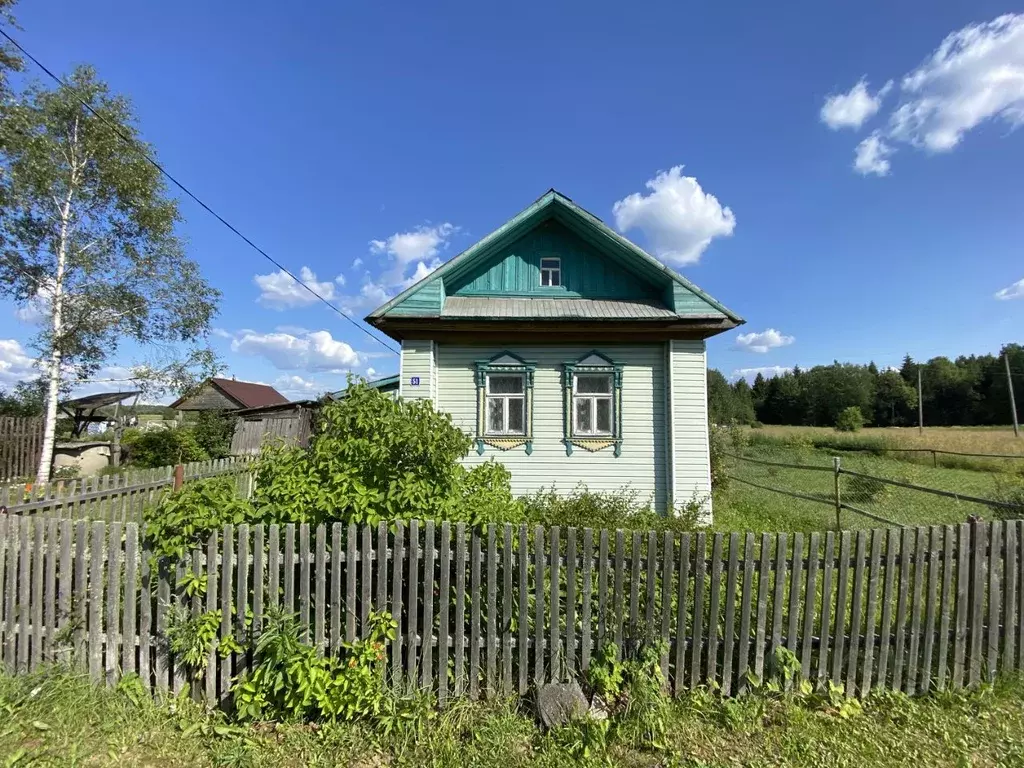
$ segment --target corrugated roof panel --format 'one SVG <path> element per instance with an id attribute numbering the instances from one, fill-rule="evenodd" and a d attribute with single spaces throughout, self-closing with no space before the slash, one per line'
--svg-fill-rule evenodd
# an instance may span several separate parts
<path id="1" fill-rule="evenodd" d="M 490 318 L 507 319 L 530 318 L 585 319 L 671 319 L 679 316 L 659 302 L 634 300 L 630 301 L 579 299 L 530 299 L 495 297 L 471 297 L 451 296 L 446 299 L 441 317 L 458 318 Z"/>

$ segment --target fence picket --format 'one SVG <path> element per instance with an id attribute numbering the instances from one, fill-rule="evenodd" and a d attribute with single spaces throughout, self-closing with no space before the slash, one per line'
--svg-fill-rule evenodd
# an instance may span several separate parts
<path id="1" fill-rule="evenodd" d="M 47 520 L 45 562 L 45 573 L 43 581 L 43 603 L 45 614 L 41 622 L 40 631 L 42 635 L 40 646 L 41 660 L 51 661 L 55 658 L 53 651 L 53 643 L 56 627 L 57 583 L 56 577 L 57 571 L 57 556 L 59 549 L 59 519 L 52 517 Z"/>
<path id="2" fill-rule="evenodd" d="M 788 620 L 786 640 L 786 647 L 794 654 L 798 654 L 798 634 L 801 578 L 803 574 L 803 544 L 804 538 L 803 533 L 795 533 L 793 539 L 793 549 L 790 567 L 790 586 L 787 615 Z"/>
<path id="3" fill-rule="evenodd" d="M 916 693 L 919 661 L 924 576 L 926 571 L 927 529 L 919 526 L 916 531 L 916 546 L 914 556 L 914 569 L 912 587 L 912 596 L 910 612 L 909 647 L 907 658 L 906 675 L 904 690 L 910 694 Z"/>
<path id="4" fill-rule="evenodd" d="M 43 620 L 43 584 L 45 551 L 44 547 L 45 537 L 45 519 L 38 519 L 33 527 L 33 535 L 32 546 L 33 550 L 29 613 L 31 624 L 30 656 L 29 669 L 37 669 L 42 660 Z M 118 554 L 120 551 L 120 542 L 118 542 Z M 115 616 L 115 624 L 119 617 Z"/>
<path id="5" fill-rule="evenodd" d="M 208 535 L 206 551 L 206 568 L 207 578 L 206 611 L 214 611 L 218 609 L 220 558 L 218 531 L 214 530 Z M 208 705 L 213 705 L 219 699 L 219 690 L 217 676 L 217 661 L 218 655 L 216 647 L 211 646 L 208 653 L 205 677 L 205 698 Z"/>
<path id="6" fill-rule="evenodd" d="M 388 563 L 388 528 L 386 522 L 380 521 L 377 527 L 377 542 L 375 572 L 376 576 L 376 597 L 375 610 L 381 612 L 386 611 L 387 605 Z"/>
<path id="7" fill-rule="evenodd" d="M 1001 584 L 1001 576 L 1003 564 L 1002 537 L 1002 522 L 995 521 L 989 524 L 988 597 L 987 673 L 984 682 L 992 682 L 995 678 L 998 669 L 999 655 L 1000 610 L 1002 601 Z"/>
<path id="8" fill-rule="evenodd" d="M 867 582 L 867 599 L 865 615 L 865 630 L 864 655 L 859 693 L 864 697 L 870 692 L 874 664 L 878 587 L 878 581 L 883 541 L 883 530 L 875 528 L 871 533 L 870 561 Z"/>
<path id="9" fill-rule="evenodd" d="M 599 533 L 599 548 L 597 569 L 598 573 L 598 643 L 603 646 L 607 641 L 608 576 L 609 572 L 609 544 L 608 531 L 603 529 Z"/>
<path id="10" fill-rule="evenodd" d="M 860 657 L 860 642 L 862 630 L 862 618 L 861 614 L 864 570 L 867 553 L 867 533 L 863 529 L 857 532 L 849 629 L 850 640 L 849 644 L 845 682 L 845 688 L 848 696 L 852 696 L 856 687 L 858 664 Z"/>
<path id="11" fill-rule="evenodd" d="M 741 603 L 738 654 L 736 673 L 738 681 L 738 692 L 745 691 L 747 687 L 745 682 L 747 673 L 750 668 L 750 636 L 754 563 L 755 538 L 753 533 L 748 532 L 745 537 L 743 552 L 743 579 L 741 589 Z"/>
<path id="12" fill-rule="evenodd" d="M 347 527 L 345 539 L 346 543 L 344 565 L 346 590 L 345 609 L 345 636 L 347 644 L 356 640 L 357 611 L 357 604 L 356 600 L 358 565 L 357 542 L 357 530 L 354 522 L 350 522 Z M 416 544 L 410 527 L 409 548 L 410 555 L 415 550 Z M 407 637 L 405 645 L 409 646 L 409 641 Z"/>
<path id="13" fill-rule="evenodd" d="M 406 629 L 407 633 L 406 652 L 406 685 L 410 687 L 415 686 L 420 659 L 420 654 L 424 651 L 421 641 L 419 622 L 419 579 L 420 575 L 419 558 L 421 548 L 419 520 L 412 520 L 409 525 L 408 548 L 407 598 L 406 603 Z M 353 569 L 355 564 L 353 559 Z"/>
<path id="14" fill-rule="evenodd" d="M 392 608 L 392 620 L 395 625 L 395 636 L 392 642 L 392 671 L 395 685 L 400 687 L 402 683 L 403 609 L 403 574 L 405 561 L 404 544 L 404 523 L 398 520 L 395 524 L 393 543 L 391 604 Z M 352 611 L 351 600 L 353 594 L 349 593 L 345 603 L 346 609 L 346 628 Z M 346 571 L 352 562 L 346 561 Z"/>
<path id="15" fill-rule="evenodd" d="M 729 544 L 728 564 L 726 573 L 725 612 L 723 627 L 722 660 L 722 695 L 729 695 L 732 690 L 733 658 L 733 650 L 735 635 L 735 611 L 738 564 L 739 533 L 730 533 Z"/>
<path id="16" fill-rule="evenodd" d="M 454 690 L 456 697 L 464 692 L 464 656 L 465 602 L 466 558 L 465 524 L 460 522 L 456 526 L 456 566 L 454 634 Z M 396 549 L 395 556 L 397 560 L 398 554 Z"/>
<path id="17" fill-rule="evenodd" d="M 529 664 L 529 649 L 528 644 L 529 630 L 528 597 L 529 548 L 528 543 L 529 533 L 526 525 L 520 525 L 518 531 L 519 588 L 518 593 L 518 629 L 517 640 L 518 662 L 518 691 L 521 696 L 525 694 L 528 688 L 529 678 L 528 670 Z"/>
<path id="18" fill-rule="evenodd" d="M 674 534 L 670 531 L 665 531 L 663 537 L 662 551 L 661 598 L 661 621 L 659 634 L 662 645 L 661 670 L 666 687 L 670 679 L 669 674 L 672 608 L 671 601 L 674 571 Z M 581 669 L 587 670 L 587 665 L 584 661 Z M 589 621 L 589 615 L 583 621 Z"/>
<path id="19" fill-rule="evenodd" d="M 849 565 L 851 557 L 851 535 L 849 531 L 843 531 L 840 536 L 839 563 L 837 582 L 834 623 L 835 630 L 834 637 L 834 648 L 832 658 L 831 680 L 838 683 L 843 682 L 843 663 L 845 656 L 847 601 L 849 585 Z"/>
<path id="20" fill-rule="evenodd" d="M 645 560 L 646 571 L 645 584 L 644 636 L 649 638 L 654 636 L 654 616 L 656 596 L 658 551 L 657 550 L 657 534 L 653 530 L 648 532 Z"/>
<path id="21" fill-rule="evenodd" d="M 545 579 L 544 556 L 544 534 L 542 526 L 536 526 L 534 530 L 534 600 L 535 604 L 534 619 L 534 669 L 533 679 L 537 685 L 546 682 L 544 670 L 544 620 L 545 616 L 544 603 L 544 583 Z"/>
<path id="22" fill-rule="evenodd" d="M 233 586 L 235 530 L 233 525 L 228 524 L 223 527 L 222 536 L 220 599 L 221 620 L 220 633 L 221 640 L 233 637 L 233 625 L 231 619 L 231 609 Z M 222 657 L 220 665 L 220 684 L 218 688 L 218 698 L 222 703 L 227 700 L 229 689 L 229 682 L 233 673 L 232 657 L 228 655 Z M 286 572 L 286 585 L 293 580 L 293 569 Z"/>
<path id="23" fill-rule="evenodd" d="M 954 662 L 952 688 L 958 689 L 964 686 L 965 660 L 968 639 L 968 620 L 970 612 L 969 597 L 970 573 L 971 563 L 969 546 L 971 541 L 970 526 L 966 523 L 960 525 L 958 531 L 957 566 L 956 629 L 954 637 Z"/>
<path id="24" fill-rule="evenodd" d="M 497 678 L 497 581 L 497 564 L 496 531 L 494 523 L 490 523 L 487 527 L 487 585 L 486 589 L 487 609 L 487 614 L 485 638 L 486 644 L 486 675 L 484 689 L 488 697 L 492 697 L 498 691 Z"/>
<path id="25" fill-rule="evenodd" d="M 971 610 L 969 677 L 969 684 L 973 689 L 981 680 L 983 660 L 983 628 L 985 585 L 985 561 L 988 529 L 985 524 L 980 522 L 973 525 L 974 543 L 972 551 L 972 575 L 969 602 Z"/>
<path id="26" fill-rule="evenodd" d="M 482 546 L 479 528 L 474 527 L 471 536 L 470 561 L 470 577 L 471 581 L 470 592 L 471 597 L 470 614 L 470 656 L 469 691 L 470 697 L 473 701 L 479 697 L 481 641 L 481 603 L 484 598 L 484 593 L 481 582 L 481 550 Z M 539 626 L 544 623 L 538 622 Z"/>
<path id="27" fill-rule="evenodd" d="M 331 526 L 330 567 L 331 572 L 329 605 L 330 621 L 330 653 L 337 653 L 342 643 L 342 621 L 344 614 L 344 606 L 342 594 L 343 557 L 342 552 L 343 524 L 335 521 Z M 385 570 L 380 577 L 386 580 L 387 576 Z M 381 611 L 386 608 L 382 604 Z"/>
<path id="28" fill-rule="evenodd" d="M 310 643 L 312 631 L 310 613 L 311 605 L 311 563 L 310 528 L 308 523 L 301 523 L 299 527 L 299 587 L 298 591 L 300 632 L 303 642 Z M 354 563 L 350 559 L 346 564 L 347 569 L 354 568 Z M 349 530 L 350 538 L 354 530 L 351 524 Z M 349 638 L 350 643 L 354 638 L 354 631 Z"/>
<path id="29" fill-rule="evenodd" d="M 292 616 L 296 615 L 295 604 L 295 526 L 292 522 L 285 526 L 283 562 L 282 595 L 281 609 L 287 615 Z"/>
<path id="30" fill-rule="evenodd" d="M 624 571 L 624 557 L 625 553 L 624 532 L 616 529 L 614 572 L 614 587 L 612 608 L 614 621 L 614 641 L 619 650 L 620 658 L 623 651 L 623 625 L 625 616 Z"/>
<path id="31" fill-rule="evenodd" d="M 449 618 L 449 608 L 451 596 L 450 580 L 451 566 L 451 529 L 450 522 L 446 520 L 441 523 L 439 556 L 440 562 L 439 587 L 438 601 L 439 606 L 438 655 L 437 678 L 438 701 L 440 706 L 444 706 L 447 700 L 448 686 L 448 668 L 450 633 Z"/>
<path id="32" fill-rule="evenodd" d="M 583 529 L 582 570 L 581 641 L 581 669 L 585 670 L 589 668 L 592 649 L 592 640 L 591 623 L 592 619 L 593 561 L 593 531 L 589 527 Z"/>
<path id="33" fill-rule="evenodd" d="M 563 665 L 567 679 L 573 679 L 576 666 L 575 662 L 576 654 L 576 579 L 577 557 L 577 529 L 573 527 L 568 529 L 566 533 L 566 576 L 565 619 L 566 628 L 565 643 L 565 654 L 563 658 Z"/>
<path id="34" fill-rule="evenodd" d="M 71 576 L 73 565 L 71 559 L 73 526 L 69 519 L 60 520 L 60 545 L 58 571 L 57 617 L 54 628 L 62 634 L 71 621 L 71 598 L 73 586 Z M 58 653 L 56 638 L 51 638 L 51 650 L 55 661 Z M 2 560 L 0 562 L 0 577 L 3 576 Z M 2 600 L 2 593 L 0 593 L 0 600 Z M 4 538 L 1 533 L 0 538 Z"/>
<path id="35" fill-rule="evenodd" d="M 895 690 L 905 691 L 903 683 L 906 642 L 906 633 L 907 613 L 910 594 L 910 566 L 912 559 L 912 549 L 914 533 L 912 529 L 906 528 L 903 532 L 903 536 L 900 549 L 899 588 L 897 604 L 894 660 L 893 675 L 893 686 Z"/>
<path id="36" fill-rule="evenodd" d="M 246 617 L 248 613 L 249 587 L 249 556 L 250 532 L 248 524 L 242 523 L 237 528 L 235 595 L 235 600 L 232 611 L 225 607 L 225 611 L 233 614 L 235 627 L 234 631 L 236 639 L 240 644 L 246 641 Z M 240 674 L 248 671 L 248 655 L 244 653 L 234 654 L 234 674 Z M 305 551 L 309 550 L 307 537 Z M 306 587 L 307 597 L 306 601 L 308 606 L 308 586 Z M 306 558 L 308 563 L 308 553 Z"/>
<path id="37" fill-rule="evenodd" d="M 360 613 L 361 637 L 367 637 L 369 630 L 369 621 L 371 608 L 373 579 L 373 559 L 372 529 L 370 525 L 364 523 L 361 528 L 360 545 L 361 552 L 360 593 Z M 433 528 L 432 521 L 428 521 L 428 539 L 431 543 L 431 555 L 433 555 Z M 428 596 L 431 601 L 433 596 L 431 591 Z M 432 626 L 432 622 L 428 622 L 428 626 Z"/>
<path id="38" fill-rule="evenodd" d="M 948 671 L 948 654 L 951 610 L 953 606 L 953 550 L 954 526 L 946 525 L 943 529 L 942 574 L 942 589 L 940 601 L 940 611 L 936 686 L 938 690 L 945 690 Z"/>
<path id="39" fill-rule="evenodd" d="M 892 626 L 892 604 L 896 573 L 896 564 L 895 557 L 899 542 L 899 531 L 895 529 L 890 529 L 887 536 L 885 565 L 884 570 L 879 652 L 879 657 L 875 681 L 876 687 L 885 688 L 888 677 L 888 662 L 890 653 Z"/>
<path id="40" fill-rule="evenodd" d="M 89 668 L 90 676 L 94 682 L 99 682 L 103 676 L 102 636 L 103 576 L 105 524 L 96 520 L 91 527 L 89 588 L 88 649 Z M 28 525 L 21 527 L 22 545 L 22 554 L 25 555 Z M 23 620 L 23 629 L 27 629 L 27 621 Z M 22 661 L 19 653 L 19 666 Z M 158 632 L 163 628 L 158 625 Z M 27 585 L 26 577 L 23 585 Z"/>
<path id="41" fill-rule="evenodd" d="M 1002 660 L 1003 669 L 1008 671 L 1016 668 L 1017 587 L 1017 537 L 1018 521 L 1007 521 L 1004 527 L 1005 550 L 1004 571 L 1004 623 Z"/>
<path id="42" fill-rule="evenodd" d="M 703 635 L 704 627 L 703 619 L 704 613 L 704 587 L 706 568 L 706 534 L 701 532 L 697 534 L 695 554 L 695 576 L 693 610 L 693 629 L 691 637 L 691 687 L 695 688 L 702 683 L 701 662 L 704 639 Z"/>
<path id="43" fill-rule="evenodd" d="M 281 598 L 280 579 L 280 562 L 281 558 L 280 547 L 280 529 L 279 524 L 270 524 L 268 530 L 267 580 L 267 606 L 269 610 L 274 611 L 279 607 Z M 339 633 L 335 631 L 332 637 L 338 637 Z"/>
<path id="44" fill-rule="evenodd" d="M 691 541 L 689 533 L 683 533 L 680 538 L 678 570 L 676 593 L 677 610 L 676 621 L 676 644 L 674 678 L 674 692 L 676 696 L 680 696 L 685 688 L 685 655 L 687 643 L 687 636 L 692 637 L 692 623 L 690 627 L 691 633 L 687 634 L 687 600 L 689 581 L 689 570 L 691 554 Z"/>
<path id="45" fill-rule="evenodd" d="M 513 693 L 512 675 L 513 671 L 512 642 L 513 612 L 513 549 L 512 525 L 505 523 L 503 527 L 502 568 L 503 582 L 503 615 L 501 650 L 502 662 L 502 691 L 507 697 Z M 446 666 L 443 671 L 446 674 Z"/>
<path id="46" fill-rule="evenodd" d="M 252 577 L 253 586 L 252 603 L 252 634 L 255 639 L 262 632 L 264 617 L 265 559 L 266 555 L 265 536 L 265 525 L 261 523 L 253 526 L 253 554 Z"/>
<path id="47" fill-rule="evenodd" d="M 788 549 L 788 538 L 786 533 L 778 533 L 776 541 L 776 549 L 774 571 L 774 587 L 772 599 L 773 608 L 772 617 L 772 632 L 770 649 L 773 656 L 778 648 L 782 646 L 782 622 L 785 605 L 784 600 L 784 594 L 786 578 L 786 564 Z"/>
<path id="48" fill-rule="evenodd" d="M 326 625 L 328 605 L 327 562 L 327 530 L 324 523 L 320 523 L 316 527 L 314 535 L 314 554 L 313 563 L 314 577 L 313 600 L 313 643 L 322 652 L 326 651 Z"/>
<path id="49" fill-rule="evenodd" d="M 771 558 L 771 535 L 767 533 L 762 533 L 758 574 L 758 594 L 756 614 L 756 626 L 754 656 L 754 675 L 759 680 L 763 680 L 765 668 L 764 664 L 765 658 L 766 628 L 768 604 L 768 594 L 770 587 L 769 577 Z"/>
<path id="50" fill-rule="evenodd" d="M 811 676 L 811 662 L 814 640 L 815 600 L 817 593 L 817 575 L 819 567 L 820 545 L 820 535 L 816 532 L 810 534 L 807 557 L 808 566 L 804 594 L 803 621 L 800 646 L 801 673 L 804 679 L 809 680 Z"/>
<path id="51" fill-rule="evenodd" d="M 559 526 L 551 526 L 550 531 L 550 560 L 549 583 L 550 595 L 548 604 L 550 612 L 548 623 L 550 632 L 550 637 L 548 649 L 548 656 L 550 668 L 550 680 L 559 682 L 562 678 L 561 660 L 560 615 L 560 531 Z M 640 560 L 635 560 L 638 568 Z"/>
<path id="52" fill-rule="evenodd" d="M 929 540 L 927 556 L 928 567 L 925 600 L 925 610 L 924 625 L 922 633 L 922 657 L 920 669 L 920 684 L 918 690 L 923 693 L 928 693 L 931 688 L 931 682 L 934 654 L 934 644 L 936 628 L 936 608 L 939 562 L 939 552 L 942 529 L 937 526 L 931 526 L 929 533 Z"/>
<path id="53" fill-rule="evenodd" d="M 122 549 L 121 540 L 122 523 L 113 521 L 109 526 L 109 533 L 107 549 L 107 581 L 105 655 L 105 673 L 108 685 L 117 681 L 120 658 L 119 636 L 120 616 L 121 580 L 120 565 Z M 39 551 L 37 558 L 42 555 Z M 38 525 L 37 530 L 42 528 Z"/>
<path id="54" fill-rule="evenodd" d="M 428 520 L 425 525 L 424 544 L 424 557 L 422 598 L 423 610 L 421 653 L 421 687 L 428 690 L 433 689 L 433 636 L 434 618 L 433 587 L 436 582 L 435 573 L 436 545 L 435 525 L 433 520 Z M 370 598 L 370 546 L 369 527 L 364 529 L 363 580 L 363 598 L 364 606 L 368 606 Z M 367 608 L 364 607 L 364 617 L 368 616 Z M 366 624 L 364 618 L 364 634 Z"/>

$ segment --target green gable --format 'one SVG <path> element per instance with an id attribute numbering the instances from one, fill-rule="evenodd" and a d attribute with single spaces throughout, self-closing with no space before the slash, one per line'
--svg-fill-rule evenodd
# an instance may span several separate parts
<path id="1" fill-rule="evenodd" d="M 624 309 L 615 302 L 629 302 L 626 312 L 633 313 L 635 304 L 677 319 L 721 319 L 730 327 L 743 322 L 741 318 L 561 194 L 551 190 L 525 210 L 455 258 L 372 313 L 367 319 L 370 323 L 387 317 L 438 318 L 444 315 L 447 298 L 456 296 L 463 303 L 473 296 L 481 300 L 535 299 L 547 300 L 530 306 L 521 316 L 537 319 L 539 308 L 551 308 L 550 317 L 565 317 L 565 309 L 587 301 L 586 313 L 622 319 Z M 540 259 L 558 256 L 561 266 L 561 284 L 556 287 L 540 286 Z M 561 299 L 568 300 L 565 305 L 550 302 Z"/>

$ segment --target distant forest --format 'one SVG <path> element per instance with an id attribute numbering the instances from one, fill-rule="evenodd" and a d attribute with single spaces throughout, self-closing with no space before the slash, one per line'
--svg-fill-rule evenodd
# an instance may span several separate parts
<path id="1" fill-rule="evenodd" d="M 877 426 L 908 426 L 917 424 L 917 375 L 921 370 L 924 425 L 946 426 L 1005 425 L 1011 422 L 1010 398 L 1003 354 L 1008 356 L 1014 383 L 1019 420 L 1024 406 L 1024 346 L 1011 344 L 1001 348 L 999 355 L 963 356 L 957 358 L 935 357 L 922 364 L 906 356 L 899 370 L 879 370 L 875 364 L 834 363 L 803 370 L 798 367 L 782 375 L 768 378 L 758 374 L 752 386 L 744 378 L 730 384 L 720 370 L 708 370 L 708 396 L 711 421 L 719 424 L 760 422 L 766 424 L 823 426 L 833 426 L 839 414 L 847 407 L 857 406 L 868 423 Z"/>

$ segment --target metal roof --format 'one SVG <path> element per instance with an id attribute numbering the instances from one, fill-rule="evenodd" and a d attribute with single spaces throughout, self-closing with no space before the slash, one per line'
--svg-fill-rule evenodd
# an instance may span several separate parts
<path id="1" fill-rule="evenodd" d="M 679 318 L 677 314 L 657 301 L 627 300 L 523 298 L 450 296 L 445 299 L 441 317 L 449 318 L 504 319 L 622 319 L 658 320 Z"/>

